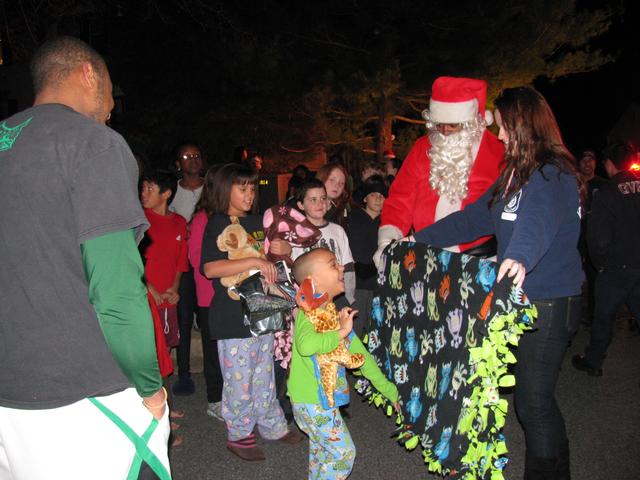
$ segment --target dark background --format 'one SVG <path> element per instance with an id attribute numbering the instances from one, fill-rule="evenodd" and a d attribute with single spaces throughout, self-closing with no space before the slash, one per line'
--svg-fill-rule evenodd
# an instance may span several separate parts
<path id="1" fill-rule="evenodd" d="M 624 113 L 634 104 L 640 103 L 640 76 L 637 71 L 640 66 L 640 19 L 638 2 L 626 2 L 624 15 L 617 19 L 612 26 L 610 32 L 594 43 L 615 54 L 617 58 L 594 72 L 571 74 L 552 82 L 545 79 L 538 79 L 534 84 L 545 96 L 554 110 L 566 141 L 573 153 L 577 155 L 581 150 L 591 148 L 600 153 L 607 143 L 607 135 Z"/>
<path id="2" fill-rule="evenodd" d="M 23 0 L 0 3 L 3 64 L 0 68 L 0 103 L 5 116 L 28 106 L 30 98 L 26 66 L 33 51 L 43 40 L 59 34 L 75 35 L 89 42 L 107 59 L 116 88 L 117 105 L 111 125 L 125 136 L 131 145 L 152 164 L 166 164 L 171 147 L 185 138 L 202 144 L 212 163 L 229 161 L 237 144 L 268 155 L 267 170 L 284 171 L 309 156 L 341 154 L 357 161 L 372 157 L 391 145 L 401 158 L 424 130 L 419 112 L 427 105 L 431 82 L 439 75 L 471 76 L 488 79 L 490 103 L 501 88 L 531 83 L 545 95 L 556 114 L 568 146 L 576 154 L 586 148 L 602 151 L 612 128 L 632 103 L 640 100 L 635 70 L 639 61 L 637 1 L 623 0 L 608 2 L 555 0 L 506 1 L 377 1 L 333 0 L 305 2 L 262 0 L 256 2 L 180 0 L 122 2 L 115 0 Z"/>

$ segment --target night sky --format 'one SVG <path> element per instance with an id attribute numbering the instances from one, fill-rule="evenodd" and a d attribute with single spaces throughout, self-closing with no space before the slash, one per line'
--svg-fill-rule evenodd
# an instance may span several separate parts
<path id="1" fill-rule="evenodd" d="M 256 151 L 279 154 L 285 148 L 304 150 L 320 140 L 330 154 L 349 152 L 364 159 L 363 149 L 375 147 L 377 122 L 371 119 L 383 111 L 419 120 L 432 80 L 441 74 L 467 76 L 487 72 L 488 78 L 501 78 L 493 84 L 514 85 L 520 77 L 533 84 L 546 96 L 558 118 L 565 140 L 575 154 L 588 147 L 600 151 L 605 147 L 607 134 L 630 103 L 640 101 L 639 83 L 634 72 L 639 63 L 637 2 L 622 0 L 615 2 L 534 0 L 517 3 L 506 0 L 453 2 L 441 0 L 419 3 L 410 0 L 360 2 L 331 0 L 312 2 L 262 0 L 255 2 L 154 1 L 126 2 L 114 0 L 50 0 L 46 2 L 4 2 L 2 36 L 5 67 L 23 66 L 38 43 L 54 34 L 71 34 L 86 40 L 107 58 L 114 83 L 123 91 L 123 113 L 114 113 L 112 126 L 153 163 L 163 163 L 174 144 L 187 138 L 202 143 L 212 162 L 230 161 L 234 146 L 245 145 Z M 571 73 L 550 82 L 543 72 L 522 74 L 523 62 L 517 63 L 528 42 L 547 42 L 544 14 L 560 4 L 575 4 L 577 14 L 609 8 L 611 26 L 578 48 L 565 42 L 543 56 L 552 60 L 572 49 L 600 50 L 616 59 L 587 73 Z M 397 121 L 393 123 L 394 148 L 402 155 L 424 128 Z M 0 83 L 0 100 L 14 95 Z M 386 103 L 380 103 L 379 86 L 385 87 Z M 404 102 L 408 96 L 416 102 L 411 109 Z"/>
<path id="2" fill-rule="evenodd" d="M 638 25 L 640 14 L 637 2 L 627 2 L 625 15 L 615 22 L 610 32 L 594 43 L 610 52 L 618 54 L 616 60 L 593 72 L 573 74 L 552 83 L 544 79 L 536 81 L 535 85 L 547 98 L 555 112 L 567 144 L 576 155 L 582 150 L 590 148 L 600 152 L 606 145 L 606 136 L 618 120 L 632 103 L 640 104 L 640 78 L 637 73 L 640 65 L 640 32 Z"/>

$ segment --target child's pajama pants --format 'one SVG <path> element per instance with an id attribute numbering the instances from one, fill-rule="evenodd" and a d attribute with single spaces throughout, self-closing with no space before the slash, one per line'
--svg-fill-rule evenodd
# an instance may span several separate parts
<path id="1" fill-rule="evenodd" d="M 338 408 L 324 410 L 321 405 L 293 403 L 293 413 L 297 424 L 309 437 L 309 480 L 342 480 L 347 478 L 352 470 L 356 454 L 355 446 Z"/>
<path id="2" fill-rule="evenodd" d="M 261 436 L 266 439 L 273 440 L 281 438 L 288 432 L 287 423 L 282 410 L 276 397 L 273 358 L 273 334 L 241 339 L 232 339 L 218 340 L 218 352 L 224 384 L 223 388 L 221 412 L 227 427 L 229 441 L 238 441 L 250 436 L 256 424 Z"/>

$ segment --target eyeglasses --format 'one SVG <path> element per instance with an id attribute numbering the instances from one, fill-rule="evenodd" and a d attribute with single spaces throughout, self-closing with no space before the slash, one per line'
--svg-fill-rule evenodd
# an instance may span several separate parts
<path id="1" fill-rule="evenodd" d="M 453 133 L 458 132 L 463 129 L 463 124 L 461 123 L 437 123 L 439 124 L 435 124 L 436 129 L 441 133 Z"/>
<path id="2" fill-rule="evenodd" d="M 185 160 L 194 159 L 199 159 L 201 158 L 201 154 L 199 153 L 196 153 L 192 154 L 185 154 L 181 155 L 181 158 Z"/>

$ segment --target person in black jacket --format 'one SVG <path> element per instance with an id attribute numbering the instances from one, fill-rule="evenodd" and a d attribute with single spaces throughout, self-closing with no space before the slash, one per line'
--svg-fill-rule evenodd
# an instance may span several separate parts
<path id="1" fill-rule="evenodd" d="M 361 338 L 368 325 L 369 313 L 371 309 L 372 293 L 376 285 L 377 270 L 373 262 L 373 255 L 377 248 L 377 233 L 380 223 L 380 216 L 388 191 L 382 175 L 372 175 L 361 186 L 362 208 L 354 208 L 349 215 L 347 221 L 347 232 L 353 257 L 356 277 L 355 303 L 354 308 L 359 312 L 354 323 L 354 330 Z"/>
<path id="2" fill-rule="evenodd" d="M 598 162 L 595 152 L 592 150 L 584 150 L 578 160 L 578 172 L 584 184 L 586 194 L 583 204 L 583 214 L 581 220 L 581 230 L 579 242 L 579 249 L 582 259 L 582 264 L 586 279 L 586 311 L 582 320 L 583 323 L 590 326 L 592 322 L 594 310 L 594 289 L 595 279 L 597 272 L 592 263 L 589 257 L 586 239 L 587 221 L 591 208 L 591 202 L 594 193 L 608 182 L 608 180 L 596 174 L 596 166 Z"/>
<path id="3" fill-rule="evenodd" d="M 619 308 L 626 303 L 636 320 L 640 320 L 640 250 L 636 247 L 640 236 L 640 164 L 635 162 L 637 155 L 626 143 L 612 146 L 604 166 L 611 178 L 610 182 L 598 190 L 593 197 L 587 228 L 587 241 L 590 258 L 598 272 L 595 282 L 595 307 L 590 342 L 583 355 L 575 355 L 572 360 L 574 367 L 587 373 L 592 376 L 601 376 L 604 357 L 612 336 L 615 316 Z"/>

